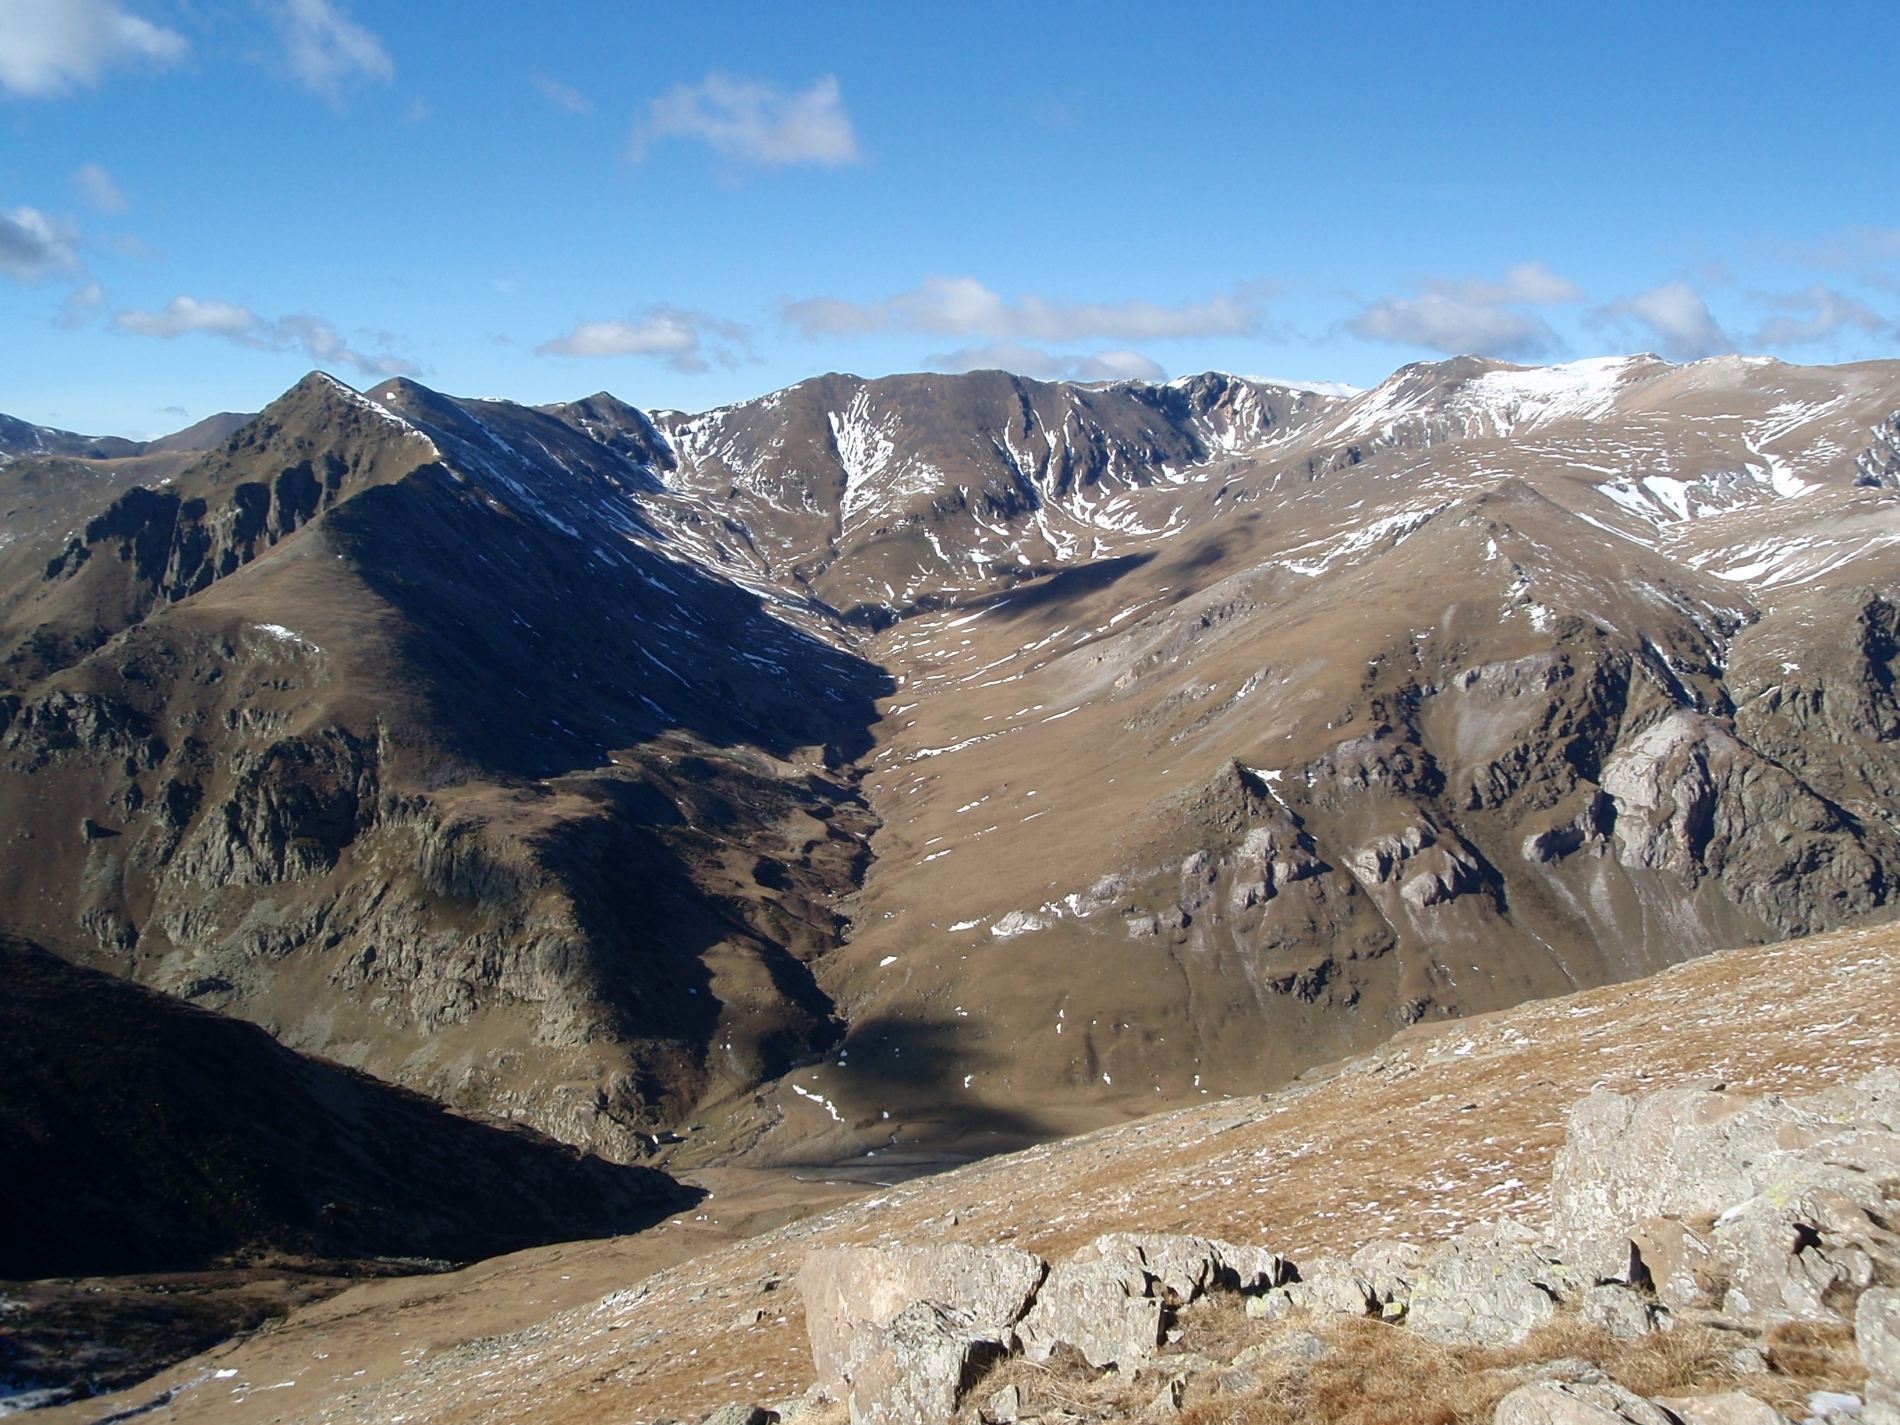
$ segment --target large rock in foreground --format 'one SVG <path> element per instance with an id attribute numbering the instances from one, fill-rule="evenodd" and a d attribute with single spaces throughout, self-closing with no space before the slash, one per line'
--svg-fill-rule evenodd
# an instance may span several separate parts
<path id="1" fill-rule="evenodd" d="M 907 1349 L 934 1331 L 959 1331 L 1006 1345 L 1043 1279 L 1045 1268 L 1041 1258 L 1010 1248 L 949 1244 L 929 1246 L 830 1248 L 809 1253 L 799 1279 L 819 1386 L 848 1384 L 854 1362 L 870 1359 L 877 1338 L 909 1308 L 924 1302 L 940 1309 L 932 1319 L 915 1318 L 902 1332 Z"/>
<path id="2" fill-rule="evenodd" d="M 1900 1240 L 1882 1224 L 1892 1220 L 1891 1185 L 1900 1180 L 1900 1135 L 1894 1127 L 1900 1102 L 1900 1071 L 1888 1069 L 1810 1099 L 1752 1098 L 1716 1090 L 1671 1090 L 1633 1099 L 1599 1091 L 1571 1111 L 1567 1138 L 1553 1168 L 1551 1233 L 1579 1260 L 1630 1262 L 1627 1277 L 1653 1286 L 1663 1304 L 1676 1309 L 1714 1306 L 1749 1322 L 1850 1316 L 1858 1296 L 1877 1281 L 1900 1280 Z"/>

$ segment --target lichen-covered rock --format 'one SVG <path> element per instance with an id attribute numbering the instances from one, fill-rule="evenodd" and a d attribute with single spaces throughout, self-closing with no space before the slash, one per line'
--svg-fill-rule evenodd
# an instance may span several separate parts
<path id="1" fill-rule="evenodd" d="M 993 1331 L 971 1331 L 965 1316 L 931 1301 L 915 1301 L 887 1323 L 856 1334 L 841 1368 L 846 1380 L 846 1399 L 852 1425 L 941 1425 L 952 1417 L 962 1396 L 985 1364 L 1005 1351 Z"/>
<path id="2" fill-rule="evenodd" d="M 1018 1325 L 1017 1336 L 1030 1360 L 1045 1361 L 1059 1344 L 1074 1346 L 1095 1367 L 1135 1365 L 1153 1355 L 1161 1342 L 1163 1300 L 1150 1294 L 1151 1277 L 1144 1268 L 1122 1261 L 1070 1261 L 1055 1264 L 1036 1294 L 1035 1305 Z"/>
<path id="3" fill-rule="evenodd" d="M 1518 1387 L 1500 1401 L 1494 1417 L 1495 1425 L 1674 1425 L 1669 1416 L 1657 1406 L 1610 1382 L 1593 1383 L 1545 1381 Z"/>
<path id="4" fill-rule="evenodd" d="M 1900 1290 L 1882 1286 L 1864 1292 L 1855 1311 L 1855 1334 L 1863 1368 L 1867 1371 L 1863 1420 L 1866 1425 L 1900 1425 Z"/>
<path id="5" fill-rule="evenodd" d="M 1411 1328 L 1430 1338 L 1450 1342 L 1496 1345 L 1521 1343 L 1533 1329 L 1551 1317 L 1561 1292 L 1578 1287 L 1577 1276 L 1560 1264 L 1546 1261 L 1527 1246 L 1466 1238 L 1439 1245 L 1427 1253 L 1413 1281 L 1406 1319 Z"/>
<path id="6" fill-rule="evenodd" d="M 943 1244 L 918 1246 L 830 1248 L 810 1252 L 798 1277 L 818 1381 L 823 1385 L 848 1379 L 848 1362 L 866 1349 L 860 1340 L 889 1325 L 912 1304 L 929 1301 L 945 1309 L 959 1332 L 1005 1344 L 1043 1278 L 1045 1267 L 1039 1258 L 1012 1248 Z"/>

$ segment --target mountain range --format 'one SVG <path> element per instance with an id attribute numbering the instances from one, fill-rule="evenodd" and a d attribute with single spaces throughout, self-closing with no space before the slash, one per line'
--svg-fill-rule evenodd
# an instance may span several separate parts
<path id="1" fill-rule="evenodd" d="M 1411 366 L 1358 394 L 1211 373 L 1167 383 L 1046 384 L 1001 373 L 821 378 L 706 414 L 640 410 L 606 394 L 547 408 L 449 397 L 400 377 L 362 392 L 315 372 L 266 408 L 139 448 L 0 421 L 0 896 L 10 932 L 72 961 L 261 1026 L 284 1046 L 621 1162 L 837 1162 L 895 1144 L 969 1156 L 1228 1093 L 1256 1092 L 1413 1025 L 1646 975 L 1689 957 L 1882 917 L 1899 880 L 1900 362 L 1811 369 L 1738 356 L 1678 365 L 1639 355 L 1533 369 L 1473 358 Z"/>

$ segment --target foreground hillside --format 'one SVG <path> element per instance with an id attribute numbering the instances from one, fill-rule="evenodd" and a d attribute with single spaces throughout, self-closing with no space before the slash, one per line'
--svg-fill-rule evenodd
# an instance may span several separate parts
<path id="1" fill-rule="evenodd" d="M 1459 1024 L 1414 1027 L 1377 1052 L 1311 1076 L 1275 1094 L 1209 1103 L 982 1163 L 870 1195 L 818 1217 L 706 1250 L 645 1280 L 628 1271 L 604 1299 L 562 1294 L 562 1281 L 589 1281 L 588 1256 L 633 1265 L 620 1243 L 579 1244 L 485 1264 L 459 1302 L 453 1279 L 432 1279 L 426 1302 L 366 1286 L 294 1315 L 281 1330 L 224 1348 L 119 1397 L 56 1410 L 48 1419 L 96 1421 L 173 1391 L 155 1419 L 225 1421 L 608 1421 L 694 1419 L 733 1398 L 777 1405 L 801 1395 L 814 1378 L 796 1275 L 811 1249 L 853 1243 L 1008 1243 L 1054 1258 L 1107 1231 L 1188 1231 L 1294 1255 L 1349 1251 L 1377 1237 L 1428 1242 L 1506 1215 L 1539 1225 L 1566 1110 L 1596 1088 L 1624 1093 L 1723 1084 L 1734 1094 L 1805 1093 L 1850 1082 L 1900 1054 L 1900 934 L 1885 926 L 1706 956 L 1644 980 L 1535 1003 Z M 694 1232 L 685 1219 L 634 1240 L 658 1251 Z"/>

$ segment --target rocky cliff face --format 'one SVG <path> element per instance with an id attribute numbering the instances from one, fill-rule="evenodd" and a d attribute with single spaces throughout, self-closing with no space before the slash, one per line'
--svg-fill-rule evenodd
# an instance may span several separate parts
<path id="1" fill-rule="evenodd" d="M 76 529 L 48 514 L 8 551 L 0 609 L 0 890 L 19 925 L 65 953 L 268 1027 L 283 1041 L 627 1158 L 691 1119 L 763 1158 L 852 1152 L 897 1134 L 1030 1136 L 1194 1096 L 1261 1086 L 1409 1024 L 1644 973 L 1703 950 L 1820 930 L 1883 911 L 1900 874 L 1895 499 L 1863 453 L 1900 411 L 1900 369 L 1627 359 L 1530 372 L 1476 359 L 1407 368 L 1373 393 L 1332 396 L 1224 376 L 1080 387 L 1003 376 L 826 378 L 703 416 L 642 412 L 607 395 L 540 409 L 450 398 L 403 380 L 361 394 L 316 375 L 172 477 L 105 491 Z"/>

